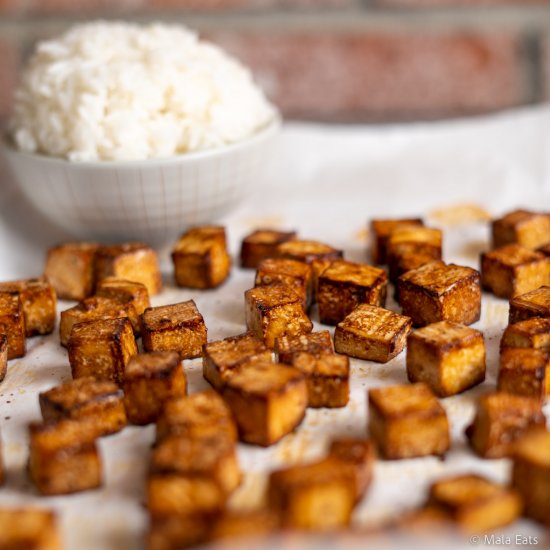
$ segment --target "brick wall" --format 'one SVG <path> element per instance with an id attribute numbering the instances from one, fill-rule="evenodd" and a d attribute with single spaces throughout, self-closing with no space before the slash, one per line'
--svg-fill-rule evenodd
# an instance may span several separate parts
<path id="1" fill-rule="evenodd" d="M 550 0 L 0 0 L 0 118 L 9 114 L 18 67 L 36 40 L 58 33 L 72 23 L 87 18 L 114 17 L 144 21 L 154 20 L 178 21 L 199 29 L 206 37 L 217 42 L 251 66 L 261 84 L 289 118 L 336 121 L 375 121 L 429 119 L 475 114 L 550 100 Z"/>

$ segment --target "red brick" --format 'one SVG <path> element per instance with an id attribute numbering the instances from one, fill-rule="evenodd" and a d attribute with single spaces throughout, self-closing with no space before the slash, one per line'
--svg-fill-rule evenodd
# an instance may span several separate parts
<path id="1" fill-rule="evenodd" d="M 16 83 L 19 60 L 19 55 L 17 47 L 8 41 L 0 40 L 0 118 L 6 117 L 9 113 L 11 109 L 13 98 L 13 94 Z"/>

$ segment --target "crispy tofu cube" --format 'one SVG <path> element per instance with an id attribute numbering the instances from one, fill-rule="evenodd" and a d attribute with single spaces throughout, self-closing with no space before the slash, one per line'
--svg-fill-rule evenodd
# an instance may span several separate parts
<path id="1" fill-rule="evenodd" d="M 0 512 L 0 547 L 4 550 L 62 550 L 61 539 L 58 532 L 56 517 L 55 513 L 49 510 L 30 507 L 11 508 L 1 507 Z"/>
<path id="2" fill-rule="evenodd" d="M 89 242 L 79 242 L 77 243 L 65 243 L 49 249 L 44 270 L 44 275 L 54 288 L 58 297 L 65 300 L 82 300 L 92 295 L 94 291 L 95 277 L 95 256 L 100 244 Z"/>
<path id="3" fill-rule="evenodd" d="M 174 266 L 176 284 L 181 287 L 200 289 L 209 289 L 217 287 L 225 281 L 230 274 L 231 261 L 227 248 L 225 228 L 216 226 L 193 227 L 183 234 L 177 242 L 172 253 L 172 259 Z"/>
<path id="4" fill-rule="evenodd" d="M 317 290 L 317 300 L 319 308 L 319 318 L 321 323 L 325 324 L 336 325 L 354 310 L 360 304 L 368 304 L 376 306 L 384 306 L 387 292 L 387 275 L 384 270 L 370 266 L 341 260 L 332 262 L 319 276 Z"/>
<path id="5" fill-rule="evenodd" d="M 300 240 L 296 239 L 287 241 L 277 246 L 276 256 L 301 261 L 307 263 L 311 263 L 315 260 L 334 260 L 343 258 L 343 252 L 328 245 L 317 241 L 305 240 Z"/>
<path id="6" fill-rule="evenodd" d="M 97 430 L 93 423 L 71 420 L 62 420 L 42 424 L 34 423 L 29 426 L 30 440 L 29 471 L 30 477 L 41 495 L 56 495 L 69 494 L 99 487 L 102 483 L 101 462 L 95 440 L 97 436 Z"/>
<path id="7" fill-rule="evenodd" d="M 526 430 L 535 426 L 545 426 L 546 420 L 541 409 L 541 403 L 539 399 L 506 393 L 496 392 L 482 395 L 477 402 L 476 413 L 473 423 L 465 431 L 473 450 L 480 456 L 484 458 L 502 458 L 512 456 L 514 442 L 524 434 Z"/>
<path id="8" fill-rule="evenodd" d="M 550 353 L 550 318 L 539 318 L 535 317 L 512 324 L 507 327 L 504 332 L 501 341 L 501 349 L 508 347 L 540 349 Z"/>
<path id="9" fill-rule="evenodd" d="M 147 550 L 181 550 L 185 548 L 191 548 L 203 543 L 207 540 L 209 534 L 212 529 L 213 516 L 205 514 L 187 516 L 171 515 L 150 518 L 150 523 L 147 538 Z"/>
<path id="10" fill-rule="evenodd" d="M 485 362 L 486 354 L 483 334 L 479 331 L 459 324 L 446 321 L 441 321 L 416 330 L 409 335 L 407 341 L 407 353 L 406 362 L 408 378 L 411 382 L 425 382 L 438 397 L 445 397 L 462 392 L 484 381 L 486 366 Z"/>
<path id="11" fill-rule="evenodd" d="M 0 382 L 2 382 L 7 372 L 8 352 L 8 339 L 4 334 L 0 334 Z"/>
<path id="12" fill-rule="evenodd" d="M 480 276 L 479 272 L 469 267 L 435 261 L 408 272 L 398 278 L 398 294 L 403 314 L 411 317 L 415 326 L 423 326 L 443 320 L 469 325 L 479 320 L 481 308 L 481 297 Z"/>
<path id="13" fill-rule="evenodd" d="M 278 361 L 282 363 L 292 364 L 294 355 L 303 352 L 307 352 L 313 354 L 327 354 L 334 353 L 334 348 L 331 336 L 327 329 L 322 331 L 314 332 L 292 336 L 283 336 L 276 339 L 275 346 L 275 351 Z"/>
<path id="14" fill-rule="evenodd" d="M 202 355 L 203 347 L 207 342 L 207 329 L 202 316 L 196 306 L 194 300 L 190 300 L 171 305 L 148 308 L 142 315 L 142 338 L 143 346 L 146 351 L 177 351 L 182 359 L 194 358 Z"/>
<path id="15" fill-rule="evenodd" d="M 272 357 L 272 352 L 265 346 L 264 342 L 255 335 L 251 333 L 247 333 L 227 338 L 219 341 L 211 342 L 205 345 L 203 357 L 203 376 L 214 388 L 219 390 L 223 387 L 225 379 L 230 376 L 235 369 L 246 363 L 253 361 L 271 361 Z"/>
<path id="16" fill-rule="evenodd" d="M 160 414 L 165 401 L 174 397 L 185 396 L 187 389 L 187 380 L 178 351 L 160 351 L 136 355 L 131 358 L 124 373 L 123 389 L 124 393 L 124 404 L 129 422 L 139 425 L 144 425 L 156 421 Z"/>
<path id="17" fill-rule="evenodd" d="M 320 531 L 329 531 L 343 528 L 349 525 L 355 502 L 356 493 L 354 467 L 334 458 L 330 457 L 311 464 L 298 465 L 272 472 L 269 477 L 268 492 L 269 507 L 279 515 L 283 527 L 287 528 Z"/>
<path id="18" fill-rule="evenodd" d="M 279 526 L 279 519 L 277 515 L 267 510 L 257 510 L 246 512 L 226 512 L 215 521 L 209 538 L 212 540 L 221 540 L 247 538 L 263 536 L 270 534 L 277 530 Z"/>
<path id="19" fill-rule="evenodd" d="M 435 253 L 425 252 L 415 252 L 413 247 L 410 252 L 404 251 L 398 256 L 391 258 L 389 265 L 389 280 L 395 284 L 395 295 L 396 301 L 399 301 L 398 290 L 397 286 L 399 277 L 404 274 L 410 271 L 421 267 L 432 262 L 441 259 L 434 257 Z"/>
<path id="20" fill-rule="evenodd" d="M 25 328 L 24 315 L 19 293 L 13 292 L 0 291 L 0 334 L 7 336 L 7 360 L 24 356 L 26 352 L 26 332 Z"/>
<path id="21" fill-rule="evenodd" d="M 296 232 L 292 231 L 284 232 L 271 229 L 258 229 L 245 237 L 242 242 L 240 255 L 242 268 L 257 268 L 261 261 L 268 258 L 273 258 L 278 256 L 277 246 L 281 244 L 296 239 Z"/>
<path id="22" fill-rule="evenodd" d="M 371 251 L 373 264 L 386 264 L 386 246 L 389 235 L 396 229 L 401 226 L 423 226 L 423 221 L 419 218 L 405 218 L 403 219 L 376 219 L 371 221 L 370 226 L 370 230 L 372 237 L 372 249 Z"/>
<path id="23" fill-rule="evenodd" d="M 535 249 L 550 242 L 550 213 L 540 213 L 524 210 L 515 210 L 498 219 L 493 220 L 492 225 L 492 238 L 493 248 L 498 248 L 510 244 L 517 244 L 530 249 Z"/>
<path id="24" fill-rule="evenodd" d="M 509 317 L 509 323 L 512 324 L 534 317 L 550 318 L 550 286 L 543 286 L 524 294 L 514 297 L 510 300 Z"/>
<path id="25" fill-rule="evenodd" d="M 39 394 L 39 401 L 41 412 L 44 422 L 54 422 L 68 419 L 86 421 L 96 428 L 97 437 L 116 433 L 125 427 L 127 422 L 122 392 L 117 385 L 109 381 L 101 381 L 91 377 L 83 377 L 57 386 Z"/>
<path id="26" fill-rule="evenodd" d="M 102 246 L 97 250 L 96 257 L 95 276 L 98 283 L 108 277 L 114 277 L 144 284 L 150 295 L 158 294 L 162 289 L 162 278 L 157 255 L 153 249 L 143 243 L 135 242 L 109 246 Z"/>
<path id="27" fill-rule="evenodd" d="M 281 364 L 257 362 L 246 365 L 235 371 L 228 379 L 222 391 L 222 395 L 232 412 L 238 428 L 240 439 L 245 442 L 265 446 L 270 446 L 295 429 L 304 418 L 308 399 L 307 387 L 304 375 L 295 368 Z"/>
<path id="28" fill-rule="evenodd" d="M 256 287 L 245 291 L 245 315 L 247 328 L 263 340 L 268 348 L 273 348 L 276 338 L 286 335 L 296 335 L 311 332 L 313 325 L 304 310 L 302 299 L 292 288 L 281 284 L 277 284 L 266 287 Z"/>
<path id="29" fill-rule="evenodd" d="M 522 507 L 521 499 L 516 491 L 474 474 L 465 474 L 438 480 L 431 486 L 429 496 L 429 503 L 439 507 L 447 511 L 460 530 L 466 533 L 485 533 L 512 523 L 521 515 Z"/>
<path id="30" fill-rule="evenodd" d="M 411 329 L 412 322 L 410 318 L 379 307 L 366 304 L 361 304 L 354 310 L 341 322 L 337 325 L 334 335 L 334 344 L 336 352 L 357 358 L 384 363 L 389 361 L 401 352 L 405 346 L 408 333 Z"/>
<path id="31" fill-rule="evenodd" d="M 509 298 L 523 294 L 545 285 L 550 285 L 550 259 L 542 254 L 516 244 L 512 244 L 481 254 L 481 280 L 484 288 L 498 297 Z"/>
<path id="32" fill-rule="evenodd" d="M 368 427 L 370 434 L 382 456 L 387 459 L 400 459 L 431 455 L 443 456 L 450 447 L 449 425 L 445 410 L 427 385 L 423 383 L 418 383 L 370 389 L 368 395 Z"/>
<path id="33" fill-rule="evenodd" d="M 72 330 L 68 346 L 68 353 L 73 379 L 91 376 L 99 380 L 111 381 L 122 385 L 126 368 L 131 358 L 138 353 L 137 345 L 133 332 L 131 323 L 128 318 L 94 320 L 76 324 Z"/>

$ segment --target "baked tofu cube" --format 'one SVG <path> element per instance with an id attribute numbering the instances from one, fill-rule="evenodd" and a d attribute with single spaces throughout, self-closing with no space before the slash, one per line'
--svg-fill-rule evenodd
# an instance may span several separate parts
<path id="1" fill-rule="evenodd" d="M 405 346 L 408 333 L 411 329 L 412 322 L 410 318 L 382 308 L 365 304 L 361 304 L 336 326 L 334 337 L 334 344 L 336 352 L 357 358 L 384 363 L 389 361 L 401 352 Z"/>
<path id="2" fill-rule="evenodd" d="M 450 446 L 449 425 L 445 410 L 427 385 L 423 383 L 417 383 L 370 389 L 368 395 L 368 426 L 371 437 L 375 442 L 380 453 L 385 459 L 401 459 L 432 455 L 443 456 Z"/>
<path id="3" fill-rule="evenodd" d="M 56 495 L 69 494 L 99 487 L 102 483 L 101 462 L 95 440 L 97 436 L 97 431 L 93 423 L 70 420 L 62 420 L 57 422 L 40 424 L 35 422 L 29 426 L 30 440 L 29 471 L 30 477 L 41 495 Z"/>
<path id="4" fill-rule="evenodd" d="M 522 321 L 518 322 L 508 326 L 504 332 L 501 341 L 501 349 L 508 347 L 540 349 L 550 353 L 550 318 L 539 318 L 535 317 Z"/>
<path id="5" fill-rule="evenodd" d="M 514 448 L 514 452 L 511 482 L 512 487 L 518 492 L 523 500 L 525 515 L 546 525 L 550 525 L 550 432 L 543 429 L 536 429 L 530 431 L 517 442 Z"/>
<path id="6" fill-rule="evenodd" d="M 203 347 L 207 342 L 207 329 L 202 316 L 196 306 L 194 300 L 190 300 L 171 305 L 148 308 L 142 315 L 142 341 L 145 351 L 177 351 L 182 359 L 194 358 L 202 355 Z"/>
<path id="7" fill-rule="evenodd" d="M 498 297 L 509 298 L 523 294 L 545 285 L 550 285 L 550 259 L 542 254 L 516 244 L 512 244 L 481 254 L 481 279 L 484 288 Z"/>
<path id="8" fill-rule="evenodd" d="M 300 240 L 296 239 L 285 242 L 279 245 L 276 253 L 277 257 L 292 259 L 307 263 L 311 263 L 315 260 L 334 260 L 343 258 L 343 252 L 328 245 L 317 241 L 305 240 Z"/>
<path id="9" fill-rule="evenodd" d="M 331 336 L 327 329 L 322 331 L 314 332 L 292 336 L 283 336 L 276 339 L 275 346 L 275 352 L 277 356 L 277 360 L 282 363 L 292 364 L 294 356 L 299 353 L 304 352 L 315 354 L 327 354 L 334 353 L 334 348 Z"/>
<path id="10" fill-rule="evenodd" d="M 354 467 L 336 459 L 330 457 L 311 464 L 298 465 L 272 472 L 269 477 L 268 490 L 268 499 L 269 507 L 279 515 L 283 527 L 294 529 L 322 531 L 328 531 L 340 529 L 349 525 L 351 517 L 355 504 L 356 493 L 355 480 L 353 472 Z"/>
<path id="11" fill-rule="evenodd" d="M 277 338 L 286 335 L 296 335 L 311 332 L 313 325 L 305 312 L 302 299 L 292 288 L 281 284 L 277 284 L 266 287 L 256 287 L 245 291 L 245 314 L 247 329 L 263 339 L 267 347 L 272 349 Z"/>
<path id="12" fill-rule="evenodd" d="M 278 256 L 277 246 L 281 244 L 296 239 L 296 231 L 290 231 L 285 232 L 272 229 L 259 229 L 254 231 L 243 239 L 240 252 L 241 264 L 242 268 L 257 268 L 261 261 L 268 258 L 273 258 Z"/>
<path id="13" fill-rule="evenodd" d="M 0 334 L 0 383 L 5 377 L 7 372 L 8 352 L 8 339 L 4 334 Z"/>
<path id="14" fill-rule="evenodd" d="M 99 380 L 111 381 L 120 385 L 123 381 L 126 368 L 131 358 L 138 353 L 136 342 L 133 332 L 131 323 L 128 318 L 94 320 L 76 324 L 72 330 L 68 346 L 68 353 L 73 379 L 91 376 Z"/>
<path id="15" fill-rule="evenodd" d="M 499 392 L 495 392 L 481 396 L 477 403 L 476 413 L 473 423 L 467 428 L 466 433 L 472 448 L 478 455 L 484 458 L 499 458 L 510 457 L 512 454 L 514 442 L 525 433 L 527 429 L 546 424 L 546 420 L 541 410 L 541 403 L 539 399 Z"/>
<path id="16" fill-rule="evenodd" d="M 524 294 L 515 297 L 510 300 L 509 317 L 509 323 L 512 324 L 534 317 L 550 318 L 550 286 L 543 286 Z"/>
<path id="17" fill-rule="evenodd" d="M 135 242 L 109 246 L 102 246 L 97 250 L 96 257 L 95 276 L 98 283 L 108 277 L 114 277 L 144 284 L 150 295 L 158 294 L 162 289 L 162 278 L 157 255 L 153 249 L 143 243 Z"/>
<path id="18" fill-rule="evenodd" d="M 117 385 L 109 381 L 101 381 L 91 377 L 83 377 L 60 385 L 39 394 L 39 403 L 44 422 L 54 422 L 69 419 L 80 421 L 85 421 L 94 426 L 98 437 L 116 433 L 125 427 L 127 422 L 122 392 Z"/>
<path id="19" fill-rule="evenodd" d="M 182 235 L 176 244 L 172 254 L 172 259 L 175 271 L 175 281 L 178 286 L 197 289 L 209 289 L 217 287 L 226 280 L 230 272 L 231 260 L 227 250 L 226 235 L 224 227 L 210 226 L 191 228 Z"/>
<path id="20" fill-rule="evenodd" d="M 61 550 L 62 546 L 57 527 L 56 515 L 51 511 L 32 507 L 22 508 L 11 508 L 1 507 L 0 512 L 0 547 L 4 550 Z"/>
<path id="21" fill-rule="evenodd" d="M 149 511 L 152 517 L 162 517 L 171 514 L 181 516 L 215 513 L 223 509 L 228 497 L 241 481 L 241 473 L 238 465 L 235 445 L 224 437 L 202 438 L 193 439 L 180 435 L 172 435 L 157 443 L 152 453 L 147 484 L 147 498 Z"/>
<path id="22" fill-rule="evenodd" d="M 501 353 L 497 387 L 499 391 L 536 398 L 544 403 L 550 393 L 550 355 L 540 350 L 525 348 L 505 348 Z"/>
<path id="23" fill-rule="evenodd" d="M 510 244 L 517 244 L 530 249 L 536 249 L 550 241 L 550 213 L 540 213 L 524 210 L 515 210 L 498 219 L 493 220 L 492 225 L 492 240 L 493 248 L 498 248 Z"/>
<path id="24" fill-rule="evenodd" d="M 483 334 L 479 331 L 459 324 L 446 321 L 441 321 L 416 330 L 409 335 L 407 341 L 407 353 L 406 362 L 408 379 L 412 382 L 425 382 L 438 397 L 450 396 L 464 391 L 484 381 L 485 377 L 486 361 L 485 347 Z"/>
<path id="25" fill-rule="evenodd" d="M 213 387 L 219 390 L 223 387 L 225 379 L 237 368 L 244 364 L 253 361 L 264 361 L 269 362 L 272 358 L 272 353 L 258 337 L 251 333 L 246 333 L 240 335 L 227 338 L 219 341 L 211 342 L 205 345 L 203 357 L 203 376 Z"/>
<path id="26" fill-rule="evenodd" d="M 215 521 L 209 539 L 216 540 L 238 539 L 264 536 L 271 534 L 277 530 L 279 526 L 279 519 L 277 515 L 267 510 L 257 510 L 245 512 L 226 512 Z"/>
<path id="27" fill-rule="evenodd" d="M 58 297 L 65 300 L 82 300 L 92 295 L 94 291 L 95 277 L 95 256 L 100 244 L 89 242 L 77 242 L 75 243 L 65 243 L 49 249 L 44 270 L 44 275 L 54 288 Z"/>
<path id="28" fill-rule="evenodd" d="M 125 371 L 123 384 L 124 396 L 124 404 L 129 422 L 139 425 L 144 425 L 156 421 L 160 414 L 165 401 L 174 397 L 185 396 L 187 389 L 187 379 L 178 352 L 172 351 L 160 351 L 136 355 L 130 359 Z"/>
<path id="29" fill-rule="evenodd" d="M 396 301 L 399 301 L 398 290 L 397 286 L 399 277 L 404 274 L 412 270 L 417 269 L 427 264 L 440 259 L 441 258 L 436 258 L 434 252 L 415 252 L 413 248 L 410 252 L 404 251 L 398 256 L 392 257 L 389 264 L 389 279 L 395 286 L 395 295 Z"/>
<path id="30" fill-rule="evenodd" d="M 451 518 L 460 530 L 466 533 L 485 533 L 512 523 L 521 515 L 522 507 L 521 499 L 516 491 L 474 474 L 465 474 L 438 480 L 431 486 L 429 494 L 429 503 L 438 506 L 449 513 Z"/>
<path id="31" fill-rule="evenodd" d="M 23 310 L 20 298 L 19 293 L 15 292 L 0 292 L 0 334 L 7 336 L 7 356 L 8 360 L 19 357 L 23 357 L 26 352 L 26 334 Z"/>
<path id="32" fill-rule="evenodd" d="M 434 261 L 404 274 L 398 278 L 398 294 L 403 314 L 411 317 L 415 326 L 423 326 L 443 320 L 469 325 L 479 320 L 481 308 L 481 296 L 480 275 L 478 271 L 468 267 Z"/>
<path id="33" fill-rule="evenodd" d="M 147 538 L 147 544 L 146 548 L 149 550 L 181 550 L 185 548 L 191 548 L 203 543 L 207 540 L 209 533 L 212 529 L 213 518 L 208 515 L 191 515 L 186 517 L 175 515 L 167 515 L 169 516 L 154 517 L 150 518 L 150 523 Z"/>
<path id="34" fill-rule="evenodd" d="M 20 298 L 24 317 L 27 337 L 50 334 L 54 330 L 56 317 L 56 294 L 52 285 L 44 279 L 28 279 L 9 282 L 0 283 L 0 292 L 18 292 Z"/>
<path id="35" fill-rule="evenodd" d="M 368 304 L 376 306 L 384 306 L 387 292 L 387 275 L 384 270 L 370 266 L 341 260 L 332 262 L 321 274 L 318 279 L 317 294 L 317 300 L 319 308 L 319 319 L 322 324 L 336 325 L 348 315 L 360 304 Z"/>
<path id="36" fill-rule="evenodd" d="M 371 252 L 373 264 L 386 264 L 386 246 L 389 235 L 396 229 L 401 226 L 423 226 L 423 221 L 419 218 L 405 218 L 403 219 L 376 219 L 371 221 L 370 226 L 370 230 L 372 237 L 372 248 Z"/>
<path id="37" fill-rule="evenodd" d="M 222 395 L 232 412 L 242 441 L 263 446 L 272 445 L 296 428 L 304 418 L 308 399 L 307 387 L 304 375 L 296 369 L 282 364 L 270 363 L 251 363 L 235 371 L 227 381 L 222 391 Z"/>

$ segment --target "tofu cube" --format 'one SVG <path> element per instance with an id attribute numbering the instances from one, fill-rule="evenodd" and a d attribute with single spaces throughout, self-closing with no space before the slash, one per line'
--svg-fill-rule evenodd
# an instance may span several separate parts
<path id="1" fill-rule="evenodd" d="M 97 380 L 92 377 L 83 377 L 57 386 L 39 394 L 39 403 L 44 423 L 55 422 L 67 419 L 82 421 L 86 421 L 95 428 L 97 437 L 113 434 L 123 429 L 126 425 L 127 421 L 122 392 L 114 382 Z"/>
<path id="2" fill-rule="evenodd" d="M 301 261 L 309 264 L 316 260 L 334 260 L 343 258 L 343 252 L 329 245 L 317 241 L 307 240 L 301 240 L 295 239 L 279 244 L 276 250 L 276 256 Z"/>
<path id="3" fill-rule="evenodd" d="M 251 333 L 246 333 L 240 335 L 227 338 L 219 341 L 211 342 L 205 345 L 203 357 L 203 376 L 214 388 L 220 390 L 223 386 L 227 377 L 229 377 L 234 370 L 242 365 L 252 361 L 262 361 L 269 362 L 272 358 L 272 352 L 265 346 L 264 342 L 255 335 Z"/>
<path id="4" fill-rule="evenodd" d="M 99 380 L 111 381 L 120 385 L 123 381 L 126 368 L 131 358 L 138 353 L 137 345 L 133 332 L 131 323 L 128 318 L 118 318 L 88 321 L 74 325 L 69 341 L 68 348 L 69 362 L 71 366 L 72 375 L 74 379 L 91 376 Z"/>
<path id="5" fill-rule="evenodd" d="M 295 368 L 281 364 L 257 362 L 246 365 L 235 371 L 227 381 L 222 391 L 222 395 L 233 414 L 242 441 L 263 446 L 270 446 L 295 429 L 304 418 L 308 399 L 307 387 L 304 375 Z"/>
<path id="6" fill-rule="evenodd" d="M 206 542 L 208 535 L 212 529 L 213 516 L 205 515 L 192 515 L 188 516 L 169 515 L 150 518 L 149 530 L 147 536 L 147 544 L 146 548 L 149 550 L 181 550 L 185 548 L 191 548 Z"/>
<path id="7" fill-rule="evenodd" d="M 258 537 L 271 534 L 277 530 L 279 526 L 279 519 L 277 515 L 270 511 L 266 510 L 256 510 L 245 512 L 237 512 L 227 511 L 216 520 L 213 526 L 209 538 L 212 540 L 226 540 L 249 539 L 252 537 Z"/>
<path id="8" fill-rule="evenodd" d="M 8 352 L 8 339 L 4 334 L 0 334 L 0 382 L 2 382 L 5 377 L 7 372 Z"/>
<path id="9" fill-rule="evenodd" d="M 493 248 L 498 248 L 510 244 L 517 244 L 530 249 L 536 249 L 550 241 L 550 213 L 539 213 L 526 210 L 516 210 L 492 221 L 492 240 Z"/>
<path id="10" fill-rule="evenodd" d="M 361 304 L 354 310 L 341 322 L 336 327 L 334 337 L 334 344 L 336 352 L 358 358 L 383 363 L 388 362 L 402 351 L 406 343 L 407 336 L 411 329 L 412 322 L 410 318 L 379 307 L 366 304 Z"/>
<path id="11" fill-rule="evenodd" d="M 158 294 L 162 289 L 162 278 L 157 254 L 153 249 L 142 243 L 135 242 L 109 246 L 102 246 L 97 250 L 96 257 L 95 276 L 98 283 L 108 277 L 114 277 L 144 284 L 150 295 Z"/>
<path id="12" fill-rule="evenodd" d="M 7 360 L 24 356 L 26 352 L 26 334 L 23 309 L 20 298 L 19 293 L 15 292 L 0 292 L 0 334 L 7 336 Z"/>
<path id="13" fill-rule="evenodd" d="M 398 294 L 403 314 L 411 317 L 415 326 L 423 326 L 443 320 L 469 325 L 479 320 L 481 308 L 481 295 L 480 276 L 479 272 L 469 267 L 435 261 L 408 272 L 398 278 Z"/>
<path id="14" fill-rule="evenodd" d="M 190 300 L 171 305 L 147 308 L 142 317 L 142 341 L 145 351 L 177 351 L 182 359 L 188 359 L 202 356 L 203 347 L 207 342 L 207 329 L 202 316 L 196 306 L 194 300 Z"/>
<path id="15" fill-rule="evenodd" d="M 225 281 L 230 274 L 231 261 L 227 248 L 225 228 L 216 226 L 193 227 L 183 234 L 177 242 L 172 253 L 172 259 L 175 271 L 175 281 L 178 286 L 197 289 L 209 289 L 217 287 Z"/>
<path id="16" fill-rule="evenodd" d="M 541 287 L 521 295 L 514 297 L 510 300 L 509 315 L 509 323 L 512 324 L 534 317 L 550 318 L 550 286 L 541 286 Z"/>
<path id="17" fill-rule="evenodd" d="M 550 285 L 550 259 L 542 254 L 516 244 L 512 244 L 481 254 L 481 279 L 484 288 L 498 297 L 505 298 L 512 298 L 536 289 L 544 285 Z"/>
<path id="18" fill-rule="evenodd" d="M 391 258 L 389 265 L 389 279 L 395 286 L 395 297 L 396 301 L 399 301 L 397 284 L 400 276 L 408 272 L 419 268 L 434 261 L 440 260 L 440 258 L 434 258 L 434 254 L 429 252 L 415 252 L 413 248 L 410 252 L 404 251 L 398 256 Z"/>
<path id="19" fill-rule="evenodd" d="M 387 286 L 387 276 L 384 270 L 370 266 L 341 260 L 332 262 L 320 275 L 318 279 L 317 296 L 320 323 L 334 325 L 340 322 L 360 304 L 368 304 L 381 307 L 385 305 Z"/>
<path id="20" fill-rule="evenodd" d="M 438 480 L 431 486 L 429 494 L 429 503 L 439 507 L 449 513 L 452 520 L 462 532 L 469 534 L 474 533 L 485 533 L 512 523 L 521 515 L 522 507 L 521 499 L 516 491 L 505 486 L 500 485 L 480 476 L 472 474 L 465 474 Z"/>
<path id="21" fill-rule="evenodd" d="M 62 550 L 61 539 L 58 530 L 56 516 L 53 511 L 32 507 L 24 507 L 13 508 L 1 507 L 0 512 L 0 547 L 4 550 Z"/>
<path id="22" fill-rule="evenodd" d="M 187 379 L 178 352 L 172 351 L 161 351 L 135 355 L 130 359 L 125 371 L 123 383 L 124 397 L 124 404 L 129 422 L 138 425 L 144 425 L 156 421 L 160 414 L 165 401 L 174 397 L 185 396 L 187 389 Z"/>
<path id="23" fill-rule="evenodd" d="M 386 459 L 403 459 L 430 455 L 443 456 L 450 447 L 449 424 L 445 410 L 427 385 L 423 383 L 396 385 L 383 388 L 375 388 L 368 391 L 368 427 L 371 437 L 376 444 L 379 452 Z"/>
<path id="24" fill-rule="evenodd" d="M 483 334 L 479 331 L 459 324 L 446 321 L 441 321 L 416 330 L 409 335 L 407 341 L 407 353 L 406 362 L 408 379 L 412 382 L 425 382 L 438 397 L 445 397 L 462 392 L 484 381 L 486 366 L 486 354 Z"/>
<path id="25" fill-rule="evenodd" d="M 478 455 L 484 458 L 503 458 L 512 456 L 515 441 L 519 438 L 529 429 L 536 426 L 545 426 L 546 420 L 542 412 L 540 400 L 535 398 L 498 392 L 482 395 L 477 401 L 476 414 L 472 424 L 465 430 L 471 447 Z"/>
<path id="26" fill-rule="evenodd" d="M 79 301 L 91 296 L 94 292 L 95 278 L 95 256 L 100 244 L 89 242 L 73 242 L 58 245 L 48 250 L 44 271 L 44 275 L 56 291 L 58 298 L 66 300 L 75 300 Z"/>
<path id="27" fill-rule="evenodd" d="M 294 336 L 283 336 L 276 339 L 275 346 L 275 352 L 277 356 L 277 360 L 282 363 L 292 364 L 294 356 L 299 353 L 304 352 L 315 354 L 329 354 L 334 353 L 334 348 L 331 336 L 328 330 L 313 332 L 305 334 L 301 334 Z"/>
<path id="28" fill-rule="evenodd" d="M 296 335 L 311 332 L 313 325 L 305 312 L 302 299 L 292 288 L 281 284 L 277 284 L 266 287 L 256 287 L 245 291 L 245 315 L 247 328 L 263 340 L 268 348 L 273 349 L 276 338 L 286 335 Z"/>
<path id="29" fill-rule="evenodd" d="M 269 258 L 274 258 L 278 256 L 277 246 L 281 244 L 296 239 L 296 231 L 290 231 L 285 232 L 272 229 L 259 229 L 254 231 L 245 237 L 242 242 L 240 255 L 242 267 L 256 269 L 262 260 Z"/>
<path id="30" fill-rule="evenodd" d="M 501 341 L 501 349 L 506 347 L 525 348 L 530 348 L 539 349 L 550 353 L 550 318 L 541 318 L 535 317 L 512 324 L 507 327 L 504 332 Z"/>
<path id="31" fill-rule="evenodd" d="M 411 226 L 422 227 L 424 224 L 421 218 L 404 218 L 400 219 L 375 219 L 370 222 L 371 246 L 371 253 L 373 264 L 385 264 L 387 260 L 387 240 L 391 233 L 396 229 L 403 226 Z"/>

